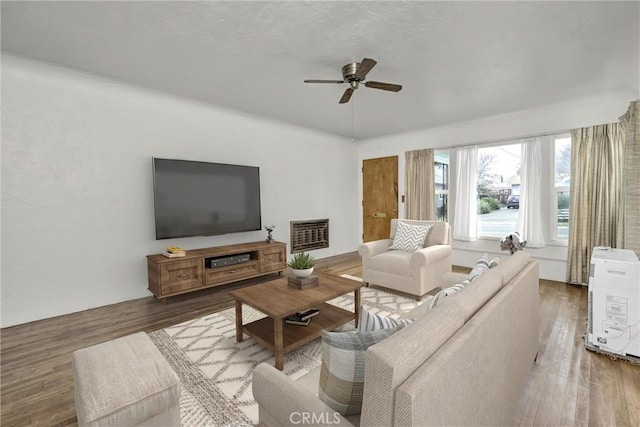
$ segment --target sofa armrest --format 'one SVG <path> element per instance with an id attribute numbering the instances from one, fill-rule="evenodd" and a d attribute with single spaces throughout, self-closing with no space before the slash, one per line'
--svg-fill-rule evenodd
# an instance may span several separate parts
<path id="1" fill-rule="evenodd" d="M 301 385 L 297 383 L 269 364 L 261 362 L 253 372 L 252 389 L 254 397 L 258 403 L 259 409 L 260 424 L 274 427 L 301 424 L 313 426 L 322 425 L 343 426 L 354 426 L 348 420 L 331 408 Z"/>
<path id="2" fill-rule="evenodd" d="M 415 267 L 420 268 L 451 256 L 451 246 L 447 245 L 434 245 L 419 250 L 412 253 L 410 260 L 411 267 Z"/>
<path id="3" fill-rule="evenodd" d="M 359 254 L 364 258 L 370 258 L 381 253 L 388 251 L 390 246 L 393 241 L 392 239 L 383 239 L 381 240 L 373 241 L 361 244 L 359 247 Z"/>

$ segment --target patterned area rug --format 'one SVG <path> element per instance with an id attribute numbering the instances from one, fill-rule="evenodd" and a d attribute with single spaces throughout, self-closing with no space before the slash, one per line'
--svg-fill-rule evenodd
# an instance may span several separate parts
<path id="1" fill-rule="evenodd" d="M 150 337 L 171 365 L 182 381 L 181 410 L 182 426 L 237 426 L 258 424 L 258 407 L 252 395 L 251 382 L 253 370 L 259 363 L 266 362 L 272 364 L 276 361 L 272 353 L 247 336 L 240 344 L 235 341 L 235 310 L 232 308 L 150 333 Z M 365 287 L 361 292 L 362 304 L 371 312 L 394 317 L 417 306 L 419 302 L 406 297 Z M 321 348 L 319 339 L 284 356 L 284 373 L 294 380 L 321 365 Z M 348 310 L 353 310 L 353 293 L 328 302 Z M 243 305 L 243 320 L 246 323 L 265 316 L 261 313 Z M 343 275 L 351 280 L 362 280 L 356 277 Z"/>

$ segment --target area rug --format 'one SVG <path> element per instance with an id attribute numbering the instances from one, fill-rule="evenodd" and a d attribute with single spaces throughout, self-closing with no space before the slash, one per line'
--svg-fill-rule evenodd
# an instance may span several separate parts
<path id="1" fill-rule="evenodd" d="M 245 335 L 243 342 L 237 343 L 235 337 L 235 310 L 232 308 L 150 333 L 150 337 L 181 379 L 182 385 L 181 405 L 182 427 L 254 425 L 258 423 L 258 406 L 253 398 L 251 386 L 252 373 L 256 366 L 263 362 L 274 364 L 274 354 Z M 365 287 L 361 291 L 361 303 L 371 312 L 394 317 L 417 306 L 419 302 L 406 297 Z M 319 339 L 285 355 L 283 373 L 295 380 L 321 364 L 321 346 Z M 353 293 L 336 298 L 328 302 L 348 310 L 353 310 Z M 244 324 L 265 316 L 261 313 L 243 305 Z M 362 280 L 356 277 L 343 275 L 351 280 Z"/>

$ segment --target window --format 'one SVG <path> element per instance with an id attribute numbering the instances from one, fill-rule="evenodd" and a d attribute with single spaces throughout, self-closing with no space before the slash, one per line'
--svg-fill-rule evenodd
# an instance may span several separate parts
<path id="1" fill-rule="evenodd" d="M 519 211 L 521 144 L 513 142 L 503 145 L 479 148 L 477 169 L 478 177 L 478 211 L 477 224 L 479 236 L 496 237 L 501 238 L 507 234 L 516 231 Z"/>
<path id="2" fill-rule="evenodd" d="M 436 219 L 440 221 L 448 221 L 448 202 L 449 180 L 449 150 L 445 151 L 435 151 L 434 154 L 435 160 L 434 160 L 435 201 Z"/>
<path id="3" fill-rule="evenodd" d="M 521 191 L 520 186 L 520 173 L 522 157 L 522 144 L 527 142 L 519 140 L 512 140 L 496 144 L 488 144 L 478 148 L 478 162 L 477 169 L 478 175 L 477 188 L 478 206 L 477 225 L 478 237 L 492 239 L 501 238 L 517 229 L 520 212 Z M 571 138 L 568 133 L 540 136 L 543 146 L 543 157 L 549 160 L 542 165 L 540 172 L 540 181 L 544 188 L 549 188 L 543 198 L 548 201 L 542 213 L 544 223 L 549 224 L 544 230 L 546 243 L 566 244 L 568 237 L 570 182 L 571 148 Z M 438 219 L 447 221 L 448 216 L 449 170 L 449 150 L 435 151 L 436 210 Z"/>
<path id="4" fill-rule="evenodd" d="M 554 186 L 555 204 L 556 210 L 553 216 L 554 220 L 552 229 L 554 233 L 553 240 L 568 241 L 569 206 L 570 184 L 571 146 L 571 139 L 569 135 L 561 135 L 553 137 L 555 162 L 554 169 Z"/>

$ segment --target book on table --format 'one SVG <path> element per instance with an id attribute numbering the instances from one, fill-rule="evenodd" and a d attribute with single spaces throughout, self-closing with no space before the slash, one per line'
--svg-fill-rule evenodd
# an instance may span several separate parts
<path id="1" fill-rule="evenodd" d="M 320 310 L 315 308 L 311 308 L 298 313 L 297 311 L 296 316 L 303 320 L 309 319 L 319 314 Z"/>
<path id="2" fill-rule="evenodd" d="M 298 319 L 295 315 L 293 316 L 289 316 L 285 318 L 285 322 L 286 324 L 297 325 L 306 326 L 310 323 L 311 319 L 312 318 L 307 318 L 306 320 L 302 320 Z"/>
<path id="3" fill-rule="evenodd" d="M 169 252 L 166 251 L 162 252 L 162 255 L 168 258 L 182 257 L 186 256 L 186 252 Z"/>
<path id="4" fill-rule="evenodd" d="M 285 319 L 285 323 L 299 325 L 304 325 L 304 326 L 308 325 L 310 321 L 314 316 L 318 315 L 320 311 L 314 308 L 310 308 L 312 309 L 305 310 L 286 317 Z"/>
<path id="5" fill-rule="evenodd" d="M 172 253 L 183 253 L 187 251 L 184 248 L 175 246 L 169 246 L 165 248 L 165 252 Z"/>

